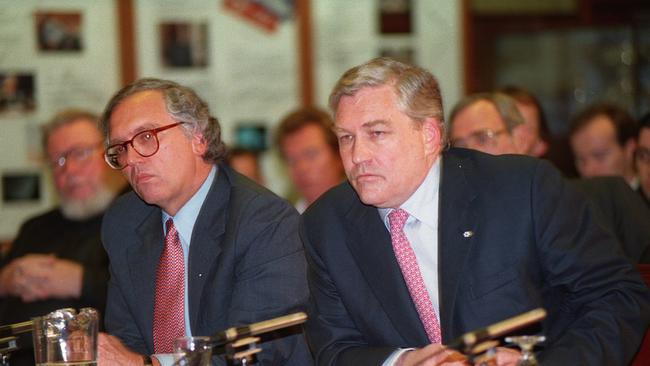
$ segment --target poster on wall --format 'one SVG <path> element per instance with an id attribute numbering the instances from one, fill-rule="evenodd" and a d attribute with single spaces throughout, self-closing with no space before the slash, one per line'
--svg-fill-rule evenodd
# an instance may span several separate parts
<path id="1" fill-rule="evenodd" d="M 82 38 L 82 16 L 80 12 L 36 12 L 34 16 L 37 38 L 37 47 L 39 51 L 50 52 L 78 52 L 83 49 Z"/>
<path id="2" fill-rule="evenodd" d="M 275 32 L 281 22 L 292 18 L 294 13 L 294 0 L 223 0 L 224 8 L 234 13 L 239 15 L 245 19 L 251 24 L 253 24 L 262 29 L 269 32 Z"/>

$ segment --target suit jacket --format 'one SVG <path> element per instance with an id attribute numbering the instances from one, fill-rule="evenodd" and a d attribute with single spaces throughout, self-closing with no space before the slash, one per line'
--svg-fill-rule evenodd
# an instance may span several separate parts
<path id="1" fill-rule="evenodd" d="M 584 193 L 590 202 L 600 223 L 617 237 L 622 246 L 622 250 L 633 263 L 650 263 L 650 210 L 643 200 L 629 185 L 622 177 L 597 177 L 570 181 L 574 186 Z"/>
<path id="2" fill-rule="evenodd" d="M 190 324 L 193 335 L 212 335 L 229 327 L 243 325 L 303 310 L 307 300 L 304 254 L 298 236 L 298 215 L 293 207 L 270 192 L 224 166 L 219 166 L 218 173 L 200 210 L 191 238 L 188 263 L 188 295 Z M 102 239 L 110 260 L 110 277 L 105 325 L 108 332 L 117 336 L 130 348 L 142 354 L 154 353 L 152 331 L 156 268 L 164 246 L 161 209 L 147 204 L 132 192 L 117 201 L 107 212 L 102 229 Z M 263 351 L 258 358 L 262 365 L 310 365 L 311 359 L 302 333 L 262 344 Z"/>
<path id="3" fill-rule="evenodd" d="M 592 224 L 592 213 L 581 196 L 575 193 L 549 163 L 521 156 L 496 157 L 464 149 L 452 149 L 443 154 L 439 206 L 439 283 L 440 315 L 443 344 L 464 333 L 542 306 L 549 312 L 542 329 L 548 340 L 539 360 L 544 365 L 624 365 L 633 357 L 649 321 L 650 309 L 648 290 L 629 261 L 622 256 L 619 246 L 611 235 Z M 423 347 L 428 341 L 392 250 L 390 236 L 375 207 L 363 205 L 348 182 L 329 191 L 303 214 L 301 233 L 309 264 L 308 280 L 312 297 L 307 333 L 318 365 L 380 365 L 397 347 Z"/>

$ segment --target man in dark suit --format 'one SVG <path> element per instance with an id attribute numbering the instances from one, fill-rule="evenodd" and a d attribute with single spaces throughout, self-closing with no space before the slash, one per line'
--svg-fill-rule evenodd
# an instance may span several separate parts
<path id="1" fill-rule="evenodd" d="M 480 93 L 466 96 L 457 103 L 450 114 L 449 125 L 451 144 L 456 147 L 466 147 L 480 151 L 497 155 L 519 153 L 515 131 L 523 126 L 523 117 L 519 112 L 515 100 L 502 93 Z M 585 194 L 593 209 L 598 223 L 615 234 L 625 255 L 635 263 L 645 263 L 650 260 L 650 221 L 650 212 L 638 196 L 626 183 L 622 177 L 596 177 L 571 180 L 571 184 L 580 191 Z"/>
<path id="2" fill-rule="evenodd" d="M 155 354 L 151 362 L 169 364 L 174 339 L 181 336 L 211 335 L 226 328 L 247 324 L 301 310 L 307 298 L 304 256 L 297 233 L 299 215 L 288 203 L 219 163 L 225 152 L 218 121 L 210 115 L 207 105 L 190 89 L 169 81 L 154 79 L 142 79 L 122 89 L 108 103 L 102 119 L 102 125 L 109 145 L 105 152 L 105 159 L 114 169 L 121 169 L 135 192 L 119 199 L 107 212 L 102 229 L 102 239 L 110 260 L 110 278 L 105 323 L 110 335 L 101 335 L 99 343 L 99 362 L 109 364 L 149 364 L 148 355 Z M 259 359 L 261 365 L 310 365 L 311 359 L 302 334 L 295 334 L 264 344 Z"/>
<path id="3" fill-rule="evenodd" d="M 336 114 L 335 132 L 339 138 L 340 152 L 349 181 L 328 192 L 304 213 L 301 233 L 309 261 L 308 279 L 312 296 L 308 336 L 318 365 L 443 365 L 466 364 L 461 354 L 442 346 L 464 333 L 541 306 L 549 313 L 541 328 L 548 339 L 538 359 L 545 365 L 625 365 L 633 356 L 650 319 L 649 292 L 632 266 L 621 254 L 611 235 L 592 223 L 592 215 L 585 202 L 547 162 L 522 156 L 493 156 L 465 149 L 445 149 L 442 100 L 436 79 L 424 69 L 381 57 L 347 71 L 340 79 L 330 97 L 330 105 Z M 514 365 L 519 357 L 517 351 L 498 348 L 497 364 Z"/>

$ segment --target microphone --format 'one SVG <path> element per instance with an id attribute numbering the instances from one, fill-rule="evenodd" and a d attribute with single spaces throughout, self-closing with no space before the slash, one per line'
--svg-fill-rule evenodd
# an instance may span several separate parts
<path id="1" fill-rule="evenodd" d="M 33 321 L 29 320 L 23 322 L 0 326 L 0 336 L 5 334 L 12 335 L 19 335 L 19 334 L 31 332 L 32 330 Z"/>
<path id="2" fill-rule="evenodd" d="M 236 340 L 277 330 L 300 324 L 305 322 L 308 316 L 303 312 L 298 312 L 292 314 L 286 315 L 255 323 L 239 327 L 232 327 L 217 333 L 212 337 L 213 347 L 219 346 L 236 341 Z"/>
<path id="3" fill-rule="evenodd" d="M 539 321 L 546 317 L 546 311 L 542 308 L 538 308 L 516 316 L 464 334 L 457 338 L 447 345 L 447 347 L 464 353 L 469 352 L 475 346 L 483 342 L 503 335 Z"/>

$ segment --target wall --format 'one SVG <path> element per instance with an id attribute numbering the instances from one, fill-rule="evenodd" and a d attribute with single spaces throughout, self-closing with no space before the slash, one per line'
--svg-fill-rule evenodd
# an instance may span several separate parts
<path id="1" fill-rule="evenodd" d="M 300 104 L 296 25 L 294 20 L 279 22 L 275 31 L 267 31 L 225 8 L 222 0 L 135 0 L 134 5 L 136 25 L 136 52 L 138 77 L 161 77 L 175 80 L 196 88 L 222 123 L 224 141 L 234 143 L 236 126 L 250 124 L 266 126 L 270 136 L 281 117 Z M 120 75 L 118 56 L 115 4 L 112 0 L 26 0 L 20 1 L 0 0 L 0 55 L 0 73 L 26 70 L 35 74 L 37 107 L 34 112 L 23 114 L 0 113 L 0 174 L 19 172 L 37 172 L 43 175 L 41 201 L 18 204 L 0 203 L 0 240 L 12 238 L 22 220 L 56 204 L 47 170 L 38 159 L 40 139 L 37 128 L 57 110 L 69 106 L 85 107 L 100 112 L 106 102 L 119 86 Z M 314 52 L 315 101 L 324 108 L 330 89 L 345 70 L 376 56 L 387 46 L 414 48 L 414 61 L 429 69 L 439 78 L 447 110 L 462 95 L 462 48 L 460 2 L 453 0 L 413 0 L 413 28 L 411 34 L 392 36 L 378 34 L 378 0 L 311 0 Z M 37 51 L 33 12 L 43 10 L 74 10 L 83 13 L 83 51 L 76 53 L 45 53 Z M 166 66 L 163 61 L 160 35 L 161 23 L 182 23 L 205 24 L 207 43 L 205 66 L 184 68 Z M 274 149 L 263 155 L 263 168 L 269 187 L 278 194 L 285 194 L 291 187 Z"/>
<path id="2" fill-rule="evenodd" d="M 55 111 L 68 107 L 80 107 L 99 112 L 118 85 L 119 76 L 115 21 L 115 8 L 112 1 L 58 0 L 0 0 L 0 75 L 23 73 L 33 75 L 35 108 L 27 113 L 7 108 L 0 113 L 0 174 L 7 175 L 30 173 L 40 174 L 42 178 L 40 182 L 41 199 L 37 201 L 10 202 L 0 201 L 0 240 L 12 238 L 24 219 L 53 205 L 55 201 L 50 178 L 40 158 L 40 127 Z M 82 14 L 81 51 L 43 51 L 36 45 L 37 34 L 35 20 L 35 11 L 76 12 Z"/>

